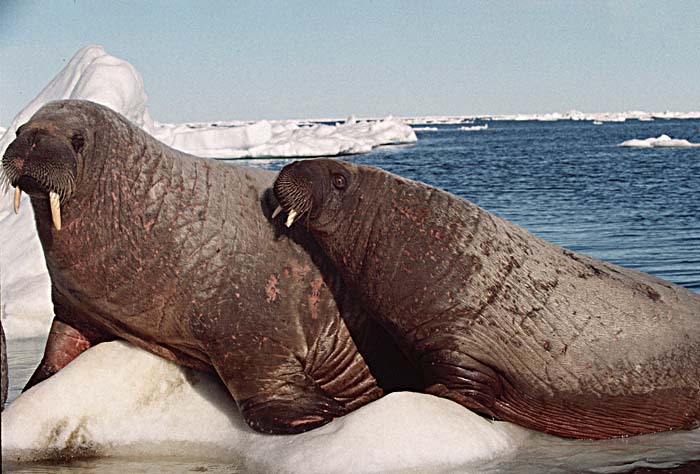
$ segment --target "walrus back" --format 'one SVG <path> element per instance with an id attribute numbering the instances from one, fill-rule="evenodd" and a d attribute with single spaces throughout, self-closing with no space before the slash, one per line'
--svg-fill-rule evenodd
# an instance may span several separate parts
<path id="1" fill-rule="evenodd" d="M 317 220 L 327 227 L 312 230 L 347 280 L 423 370 L 431 393 L 445 396 L 484 413 L 555 434 L 578 437 L 608 437 L 695 426 L 700 418 L 700 295 L 649 275 L 619 267 L 551 244 L 465 200 L 435 188 L 368 167 L 353 166 L 353 179 L 360 183 L 344 199 L 341 210 L 332 209 L 332 229 L 322 212 Z"/>

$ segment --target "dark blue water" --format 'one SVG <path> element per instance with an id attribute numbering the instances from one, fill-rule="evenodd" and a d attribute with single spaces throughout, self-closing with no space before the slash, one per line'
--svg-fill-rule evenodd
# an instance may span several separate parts
<path id="1" fill-rule="evenodd" d="M 379 148 L 368 154 L 344 158 L 358 163 L 379 166 L 389 171 L 436 186 L 468 199 L 554 243 L 623 266 L 647 272 L 699 292 L 700 288 L 700 148 L 664 148 L 646 149 L 617 147 L 619 143 L 634 138 L 645 139 L 663 134 L 700 143 L 700 120 L 656 120 L 650 123 L 632 120 L 622 123 L 609 123 L 599 126 L 586 122 L 563 121 L 553 122 L 489 122 L 489 129 L 481 131 L 458 131 L 458 125 L 438 125 L 438 131 L 417 131 L 418 141 L 415 145 Z M 279 168 L 289 161 L 267 163 L 270 168 Z"/>

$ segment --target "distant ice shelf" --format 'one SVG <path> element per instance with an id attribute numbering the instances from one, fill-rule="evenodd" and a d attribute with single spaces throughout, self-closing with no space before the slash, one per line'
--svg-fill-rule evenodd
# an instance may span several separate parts
<path id="1" fill-rule="evenodd" d="M 700 143 L 694 143 L 684 139 L 675 139 L 664 134 L 657 137 L 652 137 L 645 139 L 633 139 L 622 142 L 617 146 L 624 147 L 651 148 L 691 148 L 700 147 Z"/>
<path id="2" fill-rule="evenodd" d="M 464 126 L 460 126 L 458 130 L 463 131 L 479 131 L 488 129 L 488 124 L 484 124 L 482 125 Z"/>
<path id="3" fill-rule="evenodd" d="M 628 111 L 624 112 L 598 112 L 590 113 L 573 110 L 572 111 L 535 114 L 485 115 L 443 116 L 408 117 L 401 117 L 404 122 L 413 125 L 448 124 L 461 124 L 472 123 L 476 120 L 489 121 L 559 121 L 563 120 L 601 122 L 623 122 L 627 120 L 652 121 L 656 119 L 700 119 L 700 111 L 680 112 L 665 111 L 661 112 Z"/>

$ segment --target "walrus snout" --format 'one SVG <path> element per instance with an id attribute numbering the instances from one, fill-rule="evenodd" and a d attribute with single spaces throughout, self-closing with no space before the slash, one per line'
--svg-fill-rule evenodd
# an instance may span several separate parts
<path id="1" fill-rule="evenodd" d="M 22 191 L 27 192 L 30 196 L 43 199 L 47 196 L 50 202 L 52 220 L 55 227 L 60 231 L 61 225 L 61 218 L 60 207 L 61 203 L 69 198 L 74 189 L 77 164 L 72 145 L 62 138 L 46 130 L 34 128 L 30 129 L 20 128 L 17 138 L 9 145 L 2 159 L 2 167 L 6 181 L 15 188 L 13 205 L 15 213 L 19 213 L 19 205 Z"/>
<path id="2" fill-rule="evenodd" d="M 298 217 L 306 215 L 311 211 L 314 195 L 314 179 L 311 163 L 304 163 L 296 161 L 281 170 L 273 186 L 273 191 L 279 204 L 272 217 L 276 217 L 283 209 L 288 215 L 285 225 L 290 228 Z"/>

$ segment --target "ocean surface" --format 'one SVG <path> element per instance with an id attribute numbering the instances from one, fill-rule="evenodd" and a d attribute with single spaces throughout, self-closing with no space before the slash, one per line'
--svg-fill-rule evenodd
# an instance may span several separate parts
<path id="1" fill-rule="evenodd" d="M 700 144 L 700 120 L 658 120 L 647 122 L 629 120 L 625 122 L 594 125 L 588 121 L 525 122 L 505 121 L 489 121 L 487 130 L 461 131 L 459 125 L 429 125 L 438 131 L 420 131 L 423 125 L 417 127 L 418 143 L 411 145 L 378 148 L 367 154 L 344 157 L 348 161 L 381 167 L 389 171 L 442 188 L 479 205 L 489 211 L 524 227 L 540 237 L 575 251 L 582 252 L 606 261 L 650 273 L 700 293 L 700 148 L 629 148 L 616 146 L 627 139 L 657 137 L 663 134 Z M 277 170 L 292 160 L 266 161 L 263 166 Z"/>
<path id="2" fill-rule="evenodd" d="M 632 138 L 642 139 L 664 135 L 700 143 L 700 120 L 657 120 L 650 122 L 632 121 L 595 125 L 587 121 L 532 122 L 489 121 L 487 130 L 459 131 L 461 124 L 429 126 L 438 130 L 421 131 L 417 126 L 418 142 L 413 145 L 380 147 L 367 154 L 341 157 L 357 163 L 378 166 L 392 172 L 433 185 L 465 198 L 553 243 L 623 266 L 644 271 L 700 293 L 700 148 L 623 148 L 616 145 Z M 672 433 L 604 442 L 576 442 L 545 437 L 512 456 L 448 472 L 491 473 L 521 473 L 628 472 L 646 466 L 671 468 L 686 461 L 700 459 L 700 436 Z M 160 459 L 91 459 L 62 464 L 3 464 L 3 471 L 24 472 L 241 472 L 236 466 L 208 461 Z M 10 343 L 11 398 L 15 398 L 41 356 L 42 341 L 25 340 Z M 293 160 L 237 160 L 237 162 L 277 170 Z M 685 466 L 689 473 L 699 467 Z"/>

